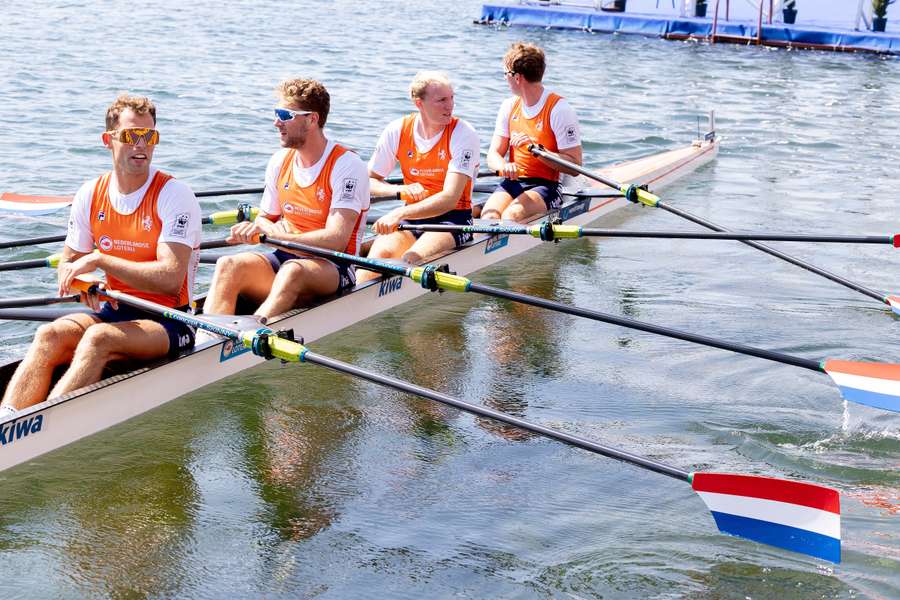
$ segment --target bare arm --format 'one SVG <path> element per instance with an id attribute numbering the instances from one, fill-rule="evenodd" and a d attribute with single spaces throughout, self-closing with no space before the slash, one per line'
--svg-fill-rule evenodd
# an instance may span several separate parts
<path id="1" fill-rule="evenodd" d="M 339 208 L 330 211 L 324 228 L 304 233 L 289 233 L 286 228 L 286 223 L 280 222 L 274 226 L 270 233 L 273 237 L 342 252 L 346 249 L 360 214 L 351 209 Z"/>
<path id="2" fill-rule="evenodd" d="M 425 198 L 425 191 L 421 184 L 415 183 L 407 185 L 399 184 L 390 184 L 384 181 L 384 177 L 375 172 L 370 170 L 369 174 L 370 192 L 372 197 L 389 197 L 398 194 L 403 194 L 409 197 L 412 202 L 417 202 Z"/>
<path id="3" fill-rule="evenodd" d="M 510 144 L 510 138 L 497 135 L 493 135 L 486 159 L 487 164 L 490 169 L 496 171 L 502 176 L 509 178 L 515 178 L 515 172 L 514 163 L 508 163 L 505 158 L 509 150 Z"/>
<path id="4" fill-rule="evenodd" d="M 582 165 L 582 147 L 580 145 L 550 154 L 555 154 L 563 159 L 578 165 Z M 571 175 L 580 175 L 577 171 L 561 167 L 560 165 L 547 159 L 542 157 L 538 157 L 542 162 L 557 171 Z"/>
<path id="5" fill-rule="evenodd" d="M 398 213 L 398 221 L 404 219 L 419 219 L 438 216 L 452 210 L 457 204 L 464 191 L 467 184 L 470 180 L 469 176 L 456 172 L 448 172 L 445 178 L 444 186 L 442 190 L 417 203 L 405 205 L 392 211 Z"/>
<path id="6" fill-rule="evenodd" d="M 192 248 L 184 244 L 163 242 L 157 245 L 157 255 L 155 261 L 138 262 L 103 254 L 97 252 L 82 254 L 76 259 L 61 264 L 59 269 L 60 293 L 69 293 L 72 280 L 78 275 L 99 269 L 135 288 L 172 295 L 176 294 L 180 291 L 189 266 Z M 71 252 L 75 255 L 81 253 Z"/>

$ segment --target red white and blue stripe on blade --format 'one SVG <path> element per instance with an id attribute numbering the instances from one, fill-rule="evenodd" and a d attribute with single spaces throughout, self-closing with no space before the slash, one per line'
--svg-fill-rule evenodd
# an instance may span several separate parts
<path id="1" fill-rule="evenodd" d="M 837 360 L 828 360 L 822 365 L 825 371 L 839 388 L 843 397 L 847 400 L 877 408 L 896 412 L 900 412 L 900 365 L 894 364 L 872 363 Z"/>
<path id="2" fill-rule="evenodd" d="M 729 534 L 838 563 L 841 559 L 840 498 L 836 490 L 808 483 L 758 476 L 712 473 L 693 473 L 691 479 L 692 487 L 701 497 L 711 512 L 720 531 Z"/>
<path id="3" fill-rule="evenodd" d="M 62 209 L 68 208 L 72 202 L 72 198 L 65 196 L 40 196 L 24 195 L 5 192 L 0 194 L 0 214 L 14 214 L 32 216 L 38 216 L 53 213 Z"/>
<path id="4" fill-rule="evenodd" d="M 900 315 L 900 296 L 892 295 L 885 297 L 885 302 L 890 305 L 894 313 Z"/>

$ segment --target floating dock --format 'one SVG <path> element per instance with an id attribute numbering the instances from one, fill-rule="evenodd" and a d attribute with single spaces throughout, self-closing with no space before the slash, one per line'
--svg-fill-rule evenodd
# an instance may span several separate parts
<path id="1" fill-rule="evenodd" d="M 887 32 L 879 32 L 851 28 L 851 21 L 845 29 L 833 21 L 818 21 L 812 17 L 793 24 L 780 23 L 780 14 L 773 12 L 772 19 L 763 10 L 772 4 L 764 1 L 757 19 L 748 19 L 747 11 L 736 11 L 735 18 L 725 18 L 724 10 L 720 8 L 720 15 L 711 14 L 705 17 L 682 16 L 672 3 L 671 10 L 676 14 L 667 14 L 663 11 L 651 12 L 613 12 L 596 8 L 600 3 L 590 1 L 591 6 L 536 1 L 483 4 L 481 17 L 476 23 L 500 26 L 527 26 L 547 28 L 574 29 L 590 32 L 630 34 L 659 37 L 670 40 L 696 40 L 789 48 L 852 52 L 865 52 L 896 55 L 900 54 L 900 13 L 892 21 L 889 13 Z M 653 9 L 653 3 L 629 2 L 639 8 Z M 861 15 L 855 24 L 869 25 Z M 797 4 L 808 5 L 808 1 Z"/>

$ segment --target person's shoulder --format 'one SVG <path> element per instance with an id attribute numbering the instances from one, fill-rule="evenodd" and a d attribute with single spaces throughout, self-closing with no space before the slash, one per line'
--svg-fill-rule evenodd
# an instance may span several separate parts
<path id="1" fill-rule="evenodd" d="M 500 111 L 509 111 L 517 100 L 517 96 L 513 95 L 508 97 L 504 99 L 500 106 Z"/>
<path id="2" fill-rule="evenodd" d="M 188 184 L 172 176 L 165 184 L 163 188 L 167 193 L 180 197 L 195 197 L 193 190 Z"/>

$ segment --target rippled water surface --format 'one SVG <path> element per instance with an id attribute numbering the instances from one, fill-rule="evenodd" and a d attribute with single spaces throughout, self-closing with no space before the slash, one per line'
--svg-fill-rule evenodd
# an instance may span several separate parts
<path id="1" fill-rule="evenodd" d="M 0 597 L 396 597 L 883 598 L 900 596 L 900 418 L 844 403 L 826 377 L 816 373 L 492 300 L 446 294 L 423 299 L 322 340 L 315 350 L 685 468 L 759 473 L 814 481 L 842 490 L 844 562 L 837 566 L 720 535 L 700 500 L 683 483 L 491 424 L 442 407 L 306 366 L 267 364 L 174 401 L 163 408 L 0 476 Z M 368 156 L 384 124 L 411 109 L 404 90 L 419 68 L 446 69 L 456 82 L 457 112 L 478 128 L 486 151 L 496 109 L 505 95 L 500 58 L 511 41 L 527 37 L 549 49 L 548 84 L 567 96 L 582 118 L 586 162 L 593 167 L 678 146 L 696 134 L 698 115 L 715 108 L 723 144 L 718 160 L 667 191 L 670 203 L 735 229 L 884 235 L 896 231 L 900 197 L 900 61 L 864 56 L 676 43 L 631 37 L 476 26 L 478 1 L 180 3 L 8 2 L 0 23 L 0 192 L 69 193 L 110 163 L 99 141 L 105 107 L 119 90 L 147 93 L 157 101 L 163 139 L 154 162 L 199 190 L 261 185 L 266 160 L 278 144 L 270 118 L 273 85 L 286 76 L 309 76 L 323 80 L 333 95 L 329 134 Z M 733 242 L 603 240 L 550 245 L 476 275 L 481 282 L 808 357 L 900 362 L 900 323 L 882 304 Z M 877 290 L 900 292 L 896 254 L 882 246 L 792 245 L 786 250 Z M 633 229 L 689 229 L 669 213 L 634 207 L 603 224 Z M 0 216 L 0 239 L 52 234 L 64 226 L 64 214 L 45 219 Z M 41 294 L 53 289 L 53 272 L 2 272 L 4 297 Z M 22 355 L 34 328 L 30 323 L 1 322 L 3 361 Z M 0 251 L 0 261 L 40 257 L 56 247 Z M 233 208 L 238 197 L 204 200 L 204 211 Z"/>

